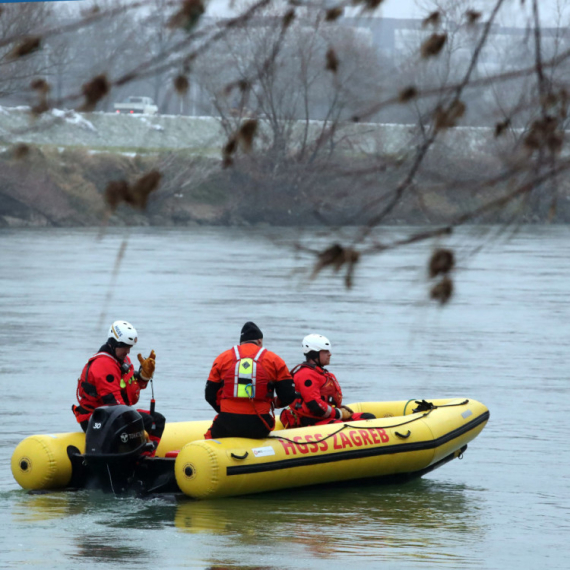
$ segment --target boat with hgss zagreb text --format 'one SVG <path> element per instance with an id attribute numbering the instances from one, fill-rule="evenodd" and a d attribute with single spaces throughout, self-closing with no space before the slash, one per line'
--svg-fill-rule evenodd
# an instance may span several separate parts
<path id="1" fill-rule="evenodd" d="M 355 403 L 349 406 L 354 412 L 367 412 L 375 415 L 376 419 L 284 430 L 280 422 L 266 439 L 226 438 L 215 440 L 202 439 L 212 421 L 168 422 L 154 458 L 145 456 L 149 448 L 140 415 L 134 409 L 124 406 L 99 407 L 91 417 L 87 432 L 31 436 L 23 440 L 14 451 L 11 465 L 14 478 L 24 489 L 35 490 L 95 488 L 116 493 L 134 492 L 141 495 L 157 493 L 182 493 L 196 499 L 242 495 L 311 485 L 330 484 L 366 479 L 379 482 L 402 482 L 419 477 L 463 454 L 468 445 L 484 428 L 489 418 L 489 410 L 481 403 L 468 398 Z"/>

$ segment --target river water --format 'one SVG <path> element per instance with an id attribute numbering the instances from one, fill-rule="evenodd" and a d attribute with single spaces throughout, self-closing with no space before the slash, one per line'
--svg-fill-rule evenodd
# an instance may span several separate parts
<path id="1" fill-rule="evenodd" d="M 308 260 L 296 257 L 289 246 L 297 237 L 294 230 L 194 228 L 185 230 L 109 229 L 102 237 L 96 230 L 0 230 L 0 426 L 0 568 L 245 569 L 413 568 L 566 569 L 570 555 L 570 481 L 568 360 L 570 267 L 570 229 L 564 227 L 524 228 L 506 241 L 470 228 L 448 239 L 458 253 L 455 300 L 442 310 L 427 302 L 426 261 L 433 244 L 423 244 L 361 261 L 352 291 L 343 290 L 341 279 L 325 274 L 310 282 L 307 277 Z M 461 460 L 455 460 L 415 482 L 402 485 L 290 490 L 261 495 L 210 501 L 116 498 L 88 492 L 30 495 L 15 483 L 8 465 L 15 446 L 28 434 L 76 431 L 71 410 L 78 375 L 88 357 L 102 344 L 111 320 L 128 319 L 138 330 L 140 351 L 157 350 L 156 405 L 172 422 L 213 417 L 203 398 L 204 383 L 215 356 L 236 342 L 243 322 L 253 319 L 265 333 L 265 344 L 293 366 L 301 360 L 300 339 L 309 332 L 325 333 L 334 344 L 330 368 L 341 381 L 346 401 L 463 397 L 477 399 L 489 407 L 492 419 Z"/>

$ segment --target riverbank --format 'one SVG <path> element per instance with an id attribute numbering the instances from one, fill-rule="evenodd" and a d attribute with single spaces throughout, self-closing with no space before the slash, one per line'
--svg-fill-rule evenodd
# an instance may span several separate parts
<path id="1" fill-rule="evenodd" d="M 133 116 L 54 110 L 34 120 L 26 109 L 0 109 L 0 227 L 132 225 L 151 226 L 220 225 L 270 225 L 295 226 L 321 224 L 346 225 L 366 224 L 384 205 L 387 190 L 397 188 L 413 166 L 416 150 L 422 139 L 412 126 L 345 123 L 331 134 L 322 122 L 295 122 L 285 134 L 267 122 L 261 122 L 251 151 L 245 154 L 242 142 L 235 143 L 235 152 L 223 154 L 230 133 L 241 124 L 223 126 L 220 120 L 210 117 Z M 510 181 L 488 188 L 484 181 L 503 172 L 507 159 L 515 157 L 516 132 L 497 140 L 490 129 L 452 128 L 442 134 L 427 154 L 410 190 L 383 221 L 392 224 L 422 224 L 443 223 L 476 209 L 507 191 Z M 110 182 L 133 183 L 152 170 L 161 173 L 159 188 L 151 194 L 144 212 L 122 204 L 111 212 L 104 195 Z M 528 223 L 552 220 L 550 199 L 522 208 L 518 202 L 475 221 L 493 223 L 516 219 Z M 570 182 L 559 177 L 555 222 L 570 223 Z"/>
<path id="2" fill-rule="evenodd" d="M 370 215 L 367 205 L 377 201 L 378 189 L 396 188 L 406 168 L 388 162 L 384 169 L 361 174 L 371 163 L 365 158 L 360 159 L 337 157 L 335 163 L 325 162 L 309 165 L 292 161 L 272 170 L 272 158 L 260 155 L 240 157 L 235 166 L 223 169 L 220 158 L 196 155 L 189 151 L 163 152 L 139 154 L 128 152 L 102 152 L 84 148 L 64 149 L 51 146 L 14 146 L 0 154 L 0 227 L 90 227 L 103 225 L 156 226 L 180 226 L 203 225 L 236 226 L 259 225 L 299 226 L 320 224 L 355 225 L 366 223 Z M 409 192 L 385 220 L 388 224 L 440 224 L 479 207 L 487 201 L 499 195 L 500 188 L 481 189 L 473 193 L 468 187 L 477 182 L 478 168 L 486 173 L 484 162 L 448 160 L 440 161 L 423 175 L 421 193 Z M 123 204 L 112 212 L 105 200 L 105 191 L 110 182 L 124 181 L 131 185 L 153 169 L 161 173 L 159 188 L 150 195 L 146 209 L 142 211 Z M 518 203 L 476 221 L 496 223 L 511 219 L 514 214 L 526 224 L 548 220 L 548 211 L 526 214 L 517 211 Z M 570 223 L 570 201 L 567 181 L 561 180 L 559 186 L 560 198 L 557 209 L 557 222 Z M 456 177 L 461 175 L 466 187 L 450 187 L 438 178 L 439 171 L 450 173 L 452 168 Z"/>
<path id="3" fill-rule="evenodd" d="M 138 154 L 130 152 L 94 152 L 88 148 L 64 149 L 48 146 L 17 146 L 0 153 L 0 227 L 89 227 L 103 225 L 164 226 L 200 224 L 221 224 L 227 205 L 226 196 L 198 183 L 188 189 L 180 178 L 190 169 L 201 170 L 206 177 L 219 169 L 219 160 L 202 157 L 197 158 L 188 153 L 152 154 Z M 113 213 L 105 200 L 105 190 L 110 182 L 123 180 L 132 183 L 154 168 L 162 172 L 162 180 L 158 191 L 151 196 L 146 211 L 141 211 L 122 204 Z"/>

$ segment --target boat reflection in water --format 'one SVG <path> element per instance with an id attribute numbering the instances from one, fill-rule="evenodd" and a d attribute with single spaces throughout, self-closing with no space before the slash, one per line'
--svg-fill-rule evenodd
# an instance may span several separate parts
<path id="1" fill-rule="evenodd" d="M 279 540 L 296 544 L 316 555 L 326 556 L 340 553 L 376 556 L 379 549 L 394 548 L 415 549 L 429 546 L 431 554 L 443 538 L 463 543 L 480 540 L 484 530 L 477 501 L 468 498 L 468 490 L 461 486 L 422 479 L 403 485 L 380 486 L 356 484 L 342 487 L 313 488 L 213 501 L 187 501 L 177 504 L 174 526 L 182 532 L 234 536 L 240 545 Z"/>
<path id="2" fill-rule="evenodd" d="M 214 568 L 221 560 L 203 544 L 204 540 L 178 540 L 175 535 L 208 535 L 216 542 L 220 537 L 235 558 L 232 563 L 259 548 L 270 548 L 277 553 L 296 552 L 311 559 L 355 555 L 385 560 L 461 561 L 468 568 L 474 559 L 467 560 L 468 546 L 481 541 L 485 532 L 481 506 L 476 499 L 479 490 L 428 479 L 419 479 L 402 485 L 351 484 L 307 488 L 216 500 L 195 501 L 179 496 L 163 496 L 144 501 L 134 498 L 120 498 L 94 491 L 62 492 L 18 496 L 13 511 L 13 523 L 25 526 L 44 521 L 56 521 L 57 527 L 72 527 L 70 557 L 77 561 L 106 562 L 138 561 L 155 555 L 159 535 L 172 549 L 193 547 L 198 549 L 191 555 Z M 81 526 L 75 529 L 74 520 Z M 137 533 L 133 541 L 133 528 Z"/>

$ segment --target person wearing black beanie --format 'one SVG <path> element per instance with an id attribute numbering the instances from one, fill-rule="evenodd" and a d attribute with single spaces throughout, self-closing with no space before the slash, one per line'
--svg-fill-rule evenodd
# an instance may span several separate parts
<path id="1" fill-rule="evenodd" d="M 263 340 L 263 333 L 255 323 L 248 321 L 243 326 L 241 330 L 240 339 L 240 343 L 257 340 Z"/>
<path id="2" fill-rule="evenodd" d="M 285 363 L 279 356 L 263 347 L 263 333 L 255 323 L 248 321 L 243 325 L 240 335 L 240 344 L 220 354 L 215 360 L 206 384 L 205 395 L 206 400 L 218 414 L 205 435 L 205 439 L 216 439 L 226 437 L 265 438 L 275 426 L 274 409 L 288 406 L 296 397 L 293 380 Z"/>

